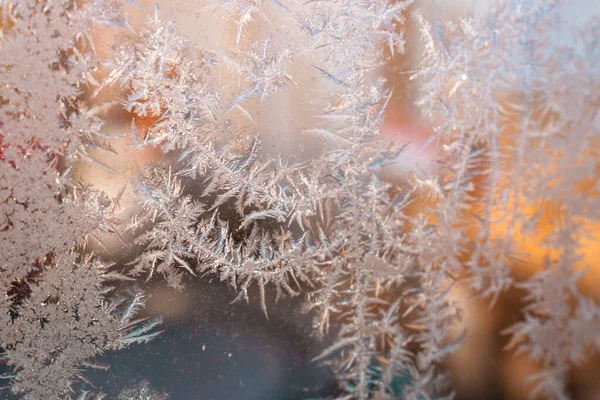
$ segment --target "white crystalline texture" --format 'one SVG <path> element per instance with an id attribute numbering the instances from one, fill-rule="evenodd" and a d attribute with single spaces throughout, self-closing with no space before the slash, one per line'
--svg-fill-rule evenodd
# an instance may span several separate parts
<path id="1" fill-rule="evenodd" d="M 413 1 L 376 0 L 294 1 L 217 0 L 202 4 L 236 32 L 228 47 L 208 49 L 193 47 L 155 8 L 143 27 L 126 31 L 114 47 L 101 78 L 90 32 L 105 23 L 124 24 L 116 9 L 96 1 L 29 1 L 1 2 L 0 77 L 0 273 L 2 317 L 0 331 L 5 360 L 14 368 L 11 389 L 30 398 L 64 398 L 80 365 L 92 366 L 91 358 L 102 351 L 150 341 L 159 334 L 160 318 L 135 319 L 146 297 L 131 281 L 165 278 L 167 284 L 184 291 L 186 279 L 216 278 L 228 283 L 240 299 L 250 301 L 255 292 L 266 317 L 269 290 L 280 296 L 303 296 L 318 335 L 337 334 L 337 341 L 314 358 L 327 361 L 336 373 L 345 399 L 422 399 L 453 395 L 444 363 L 469 337 L 460 325 L 463 312 L 451 292 L 458 285 L 494 305 L 512 287 L 526 293 L 522 319 L 503 332 L 511 337 L 507 350 L 524 351 L 541 366 L 533 377 L 533 392 L 548 398 L 568 399 L 569 373 L 599 346 L 600 307 L 581 283 L 591 262 L 586 243 L 598 243 L 600 127 L 600 19 L 571 25 L 563 18 L 567 1 L 500 1 L 482 18 L 465 17 L 448 25 L 406 12 Z M 78 161 L 103 165 L 90 149 L 113 150 L 103 130 L 108 110 L 125 117 L 133 150 L 153 151 L 158 161 L 142 167 L 134 185 L 141 209 L 123 227 L 112 213 L 118 203 L 74 180 L 70 169 Z M 404 23 L 408 16 L 417 23 L 424 46 L 415 71 L 406 71 L 419 86 L 415 107 L 432 130 L 427 158 L 437 158 L 420 171 L 414 145 L 399 146 L 386 135 L 385 117 L 398 92 L 383 77 L 382 67 L 394 55 L 405 52 Z M 322 150 L 309 160 L 273 154 L 263 140 L 264 127 L 280 136 L 305 135 Z M 127 254 L 108 267 L 83 246 L 97 232 L 115 232 Z M 514 276 L 513 266 L 535 264 L 537 272 L 524 280 Z M 385 170 L 401 169 L 400 184 L 383 180 Z M 119 94 L 114 103 L 96 104 L 110 88 Z M 280 106 L 283 93 L 293 100 Z"/>

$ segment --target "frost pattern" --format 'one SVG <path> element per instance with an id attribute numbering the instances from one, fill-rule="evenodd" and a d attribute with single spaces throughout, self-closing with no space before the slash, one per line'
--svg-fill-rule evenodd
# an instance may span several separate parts
<path id="1" fill-rule="evenodd" d="M 227 281 L 242 300 L 250 301 L 253 286 L 267 318 L 266 290 L 275 290 L 278 296 L 304 296 L 317 335 L 337 334 L 337 342 L 314 359 L 332 364 L 346 399 L 428 399 L 454 396 L 442 362 L 463 343 L 469 332 L 455 332 L 463 312 L 449 294 L 456 285 L 465 285 L 493 306 L 510 287 L 523 289 L 527 303 L 522 320 L 504 332 L 511 337 L 507 350 L 524 351 L 543 366 L 533 378 L 533 395 L 566 400 L 569 371 L 597 347 L 600 312 L 595 295 L 579 284 L 591 262 L 586 245 L 598 224 L 600 206 L 598 192 L 600 20 L 573 27 L 561 19 L 566 1 L 502 1 L 482 19 L 468 18 L 442 26 L 414 14 L 425 48 L 413 78 L 421 87 L 416 106 L 435 129 L 430 141 L 439 145 L 440 170 L 410 173 L 400 185 L 384 181 L 380 172 L 404 156 L 403 149 L 383 139 L 381 129 L 393 92 L 380 73 L 387 56 L 406 50 L 401 28 L 412 1 L 360 0 L 299 2 L 218 0 L 205 5 L 235 25 L 235 49 L 194 49 L 155 8 L 146 25 L 115 47 L 107 78 L 97 83 L 93 77 L 93 54 L 84 25 L 103 22 L 106 9 L 79 8 L 75 2 L 29 2 L 11 5 L 3 24 L 2 49 L 31 42 L 30 22 L 52 30 L 59 21 L 71 30 L 56 34 L 32 54 L 38 74 L 17 70 L 22 60 L 5 60 L 10 51 L 0 53 L 8 90 L 2 96 L 2 175 L 9 184 L 0 187 L 4 219 L 0 244 L 8 257 L 2 265 L 2 284 L 6 294 L 14 294 L 23 281 L 32 293 L 0 299 L 11 313 L 4 326 L 19 327 L 1 343 L 16 371 L 12 391 L 45 396 L 52 379 L 67 390 L 77 367 L 101 351 L 149 341 L 159 334 L 160 319 L 134 320 L 145 295 L 137 290 L 124 297 L 107 286 L 112 278 L 125 282 L 163 276 L 168 284 L 183 291 L 186 279 L 208 276 Z M 85 82 L 92 84 L 91 99 L 113 85 L 121 90 L 122 102 L 105 107 L 120 107 L 131 116 L 131 145 L 136 149 L 153 148 L 161 152 L 161 160 L 142 169 L 134 185 L 143 207 L 125 228 L 140 250 L 124 267 L 125 276 L 87 256 L 71 253 L 93 229 L 107 228 L 114 201 L 69 181 L 69 166 L 78 159 L 94 162 L 85 151 L 92 147 L 111 148 L 102 141 L 102 107 L 86 107 L 77 89 Z M 313 159 L 301 161 L 263 152 L 257 121 L 274 96 L 298 88 L 297 65 L 311 71 L 328 93 L 310 101 L 316 113 L 306 126 L 293 131 L 319 139 L 324 150 Z M 36 219 L 51 216 L 69 227 L 69 237 L 29 235 Z M 94 321 L 78 332 L 61 332 L 62 318 L 81 318 Z M 522 264 L 534 264 L 539 272 L 526 281 L 515 278 L 510 269 Z M 260 40 L 245 38 L 255 19 L 272 25 Z M 30 77 L 57 87 L 45 88 L 43 102 L 27 89 Z M 270 15 L 294 25 L 298 35 L 282 36 Z M 28 350 L 15 335 L 50 338 Z M 85 286 L 68 288 L 62 283 L 69 274 L 80 274 Z M 30 243 L 39 253 L 13 251 L 15 243 Z M 18 181 L 40 188 L 33 198 Z M 75 346 L 63 345 L 80 333 L 86 338 Z M 68 361 L 63 369 L 49 368 L 61 357 Z M 38 354 L 33 367 L 23 354 Z M 56 129 L 41 138 L 42 126 Z M 36 320 L 40 327 L 19 328 Z M 72 289 L 76 295 L 62 299 Z"/>
<path id="2" fill-rule="evenodd" d="M 98 66 L 91 37 L 92 29 L 103 24 L 117 24 L 120 20 L 117 8 L 99 3 L 80 4 L 74 1 L 27 1 L 1 2 L 0 37 L 0 207 L 0 306 L 0 359 L 12 367 L 12 374 L 1 377 L 12 382 L 11 390 L 27 399 L 63 399 L 72 397 L 74 381 L 85 378 L 82 372 L 85 367 L 95 367 L 93 357 L 109 349 L 147 341 L 157 334 L 153 321 L 133 321 L 134 312 L 120 318 L 123 297 L 107 300 L 113 289 L 107 282 L 132 279 L 112 271 L 93 256 L 79 254 L 89 235 L 110 225 L 113 201 L 104 194 L 72 180 L 71 169 L 77 161 L 101 163 L 90 156 L 89 151 L 92 147 L 112 151 L 102 132 L 104 104 L 93 108 L 82 100 L 85 86 L 96 84 L 93 73 Z"/>
<path id="3" fill-rule="evenodd" d="M 565 19 L 567 3 L 561 1 L 501 2 L 483 20 L 466 19 L 443 30 L 432 28 L 418 16 L 426 45 L 421 71 L 416 75 L 424 81 L 420 104 L 424 113 L 438 123 L 436 132 L 445 149 L 448 173 L 444 180 L 438 227 L 452 233 L 457 261 L 469 271 L 466 280 L 475 291 L 494 302 L 500 294 L 514 284 L 526 291 L 524 319 L 505 332 L 513 336 L 508 348 L 528 352 L 530 357 L 542 363 L 543 369 L 529 378 L 535 383 L 532 395 L 561 399 L 569 398 L 566 386 L 570 369 L 584 360 L 584 348 L 598 348 L 596 328 L 599 322 L 597 293 L 582 289 L 580 282 L 587 269 L 597 263 L 590 255 L 589 241 L 598 243 L 597 230 L 600 207 L 598 192 L 599 89 L 598 44 L 600 21 L 596 16 L 583 26 L 575 26 Z M 534 264 L 539 272 L 525 282 L 515 282 L 509 273 L 512 265 Z M 524 242 L 535 243 L 526 248 Z"/>

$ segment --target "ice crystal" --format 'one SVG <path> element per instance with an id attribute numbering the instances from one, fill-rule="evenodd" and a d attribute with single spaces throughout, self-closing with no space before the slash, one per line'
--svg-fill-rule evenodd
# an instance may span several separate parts
<path id="1" fill-rule="evenodd" d="M 110 303 L 105 296 L 111 289 L 107 282 L 116 279 L 130 279 L 108 270 L 94 257 L 76 254 L 86 242 L 86 238 L 96 230 L 108 227 L 112 202 L 105 194 L 74 181 L 71 175 L 72 166 L 78 161 L 101 163 L 90 155 L 90 148 L 112 150 L 102 131 L 104 106 L 92 107 L 85 104 L 82 96 L 85 86 L 95 84 L 93 73 L 97 66 L 91 34 L 94 27 L 121 22 L 116 7 L 96 3 L 82 4 L 68 0 L 2 2 L 0 53 L 0 178 L 0 278 L 2 318 L 0 325 L 0 346 L 3 351 L 2 358 L 14 371 L 7 377 L 12 383 L 12 391 L 28 398 L 64 399 L 72 395 L 73 381 L 82 376 L 82 367 L 106 349 L 119 347 L 123 343 L 141 342 L 149 338 L 128 331 L 138 326 L 129 316 L 121 321 L 116 317 L 116 303 Z M 148 328 L 144 333 L 152 334 Z"/>
<path id="2" fill-rule="evenodd" d="M 234 24 L 235 49 L 194 49 L 155 8 L 142 28 L 125 34 L 106 63 L 107 77 L 97 81 L 97 61 L 89 34 L 94 25 L 121 22 L 113 8 L 96 2 L 32 1 L 4 3 L 0 59 L 3 89 L 0 93 L 0 248 L 4 255 L 0 266 L 4 313 L 0 331 L 7 361 L 13 368 L 12 390 L 32 398 L 66 396 L 77 368 L 102 351 L 147 342 L 159 334 L 160 318 L 134 319 L 146 297 L 131 281 L 164 277 L 168 285 L 183 291 L 186 279 L 216 278 L 227 282 L 242 300 L 251 301 L 252 287 L 257 287 L 260 305 L 268 317 L 267 292 L 302 297 L 313 316 L 316 336 L 337 335 L 337 341 L 314 359 L 329 363 L 337 374 L 344 399 L 421 399 L 453 395 L 443 361 L 463 344 L 469 332 L 457 328 L 463 312 L 450 293 L 462 285 L 493 305 L 512 287 L 525 292 L 523 318 L 504 332 L 512 339 L 506 349 L 526 352 L 541 364 L 532 394 L 568 399 L 568 378 L 573 366 L 585 360 L 587 348 L 597 349 L 600 312 L 594 295 L 580 283 L 591 263 L 589 246 L 599 219 L 598 153 L 600 125 L 598 18 L 574 27 L 562 19 L 566 1 L 500 1 L 482 18 L 467 17 L 445 24 L 414 14 L 425 49 L 411 78 L 420 85 L 416 108 L 435 130 L 429 141 L 439 147 L 439 170 L 411 171 L 400 184 L 384 181 L 382 172 L 404 157 L 404 148 L 384 138 L 381 129 L 395 90 L 380 76 L 387 57 L 406 50 L 402 25 L 412 1 L 360 0 L 298 2 L 214 0 L 205 6 Z M 80 246 L 94 229 L 114 230 L 116 201 L 73 181 L 69 168 L 77 161 L 101 163 L 90 155 L 90 148 L 111 149 L 102 130 L 106 110 L 113 107 L 130 116 L 130 140 L 135 151 L 151 148 L 160 153 L 159 161 L 142 167 L 133 185 L 141 205 L 124 229 L 136 251 L 127 262 L 108 267 Z M 306 106 L 315 113 L 293 131 L 319 139 L 323 151 L 306 161 L 266 152 L 259 127 L 265 111 L 280 94 L 303 89 L 300 73 L 310 74 L 322 89 Z M 91 105 L 109 87 L 119 88 L 120 103 Z M 514 276 L 512 266 L 534 264 L 539 271 L 525 280 Z M 245 36 L 256 21 L 268 22 L 258 41 Z M 129 290 L 120 291 L 109 285 L 117 279 Z M 284 35 L 278 23 L 293 27 Z"/>

